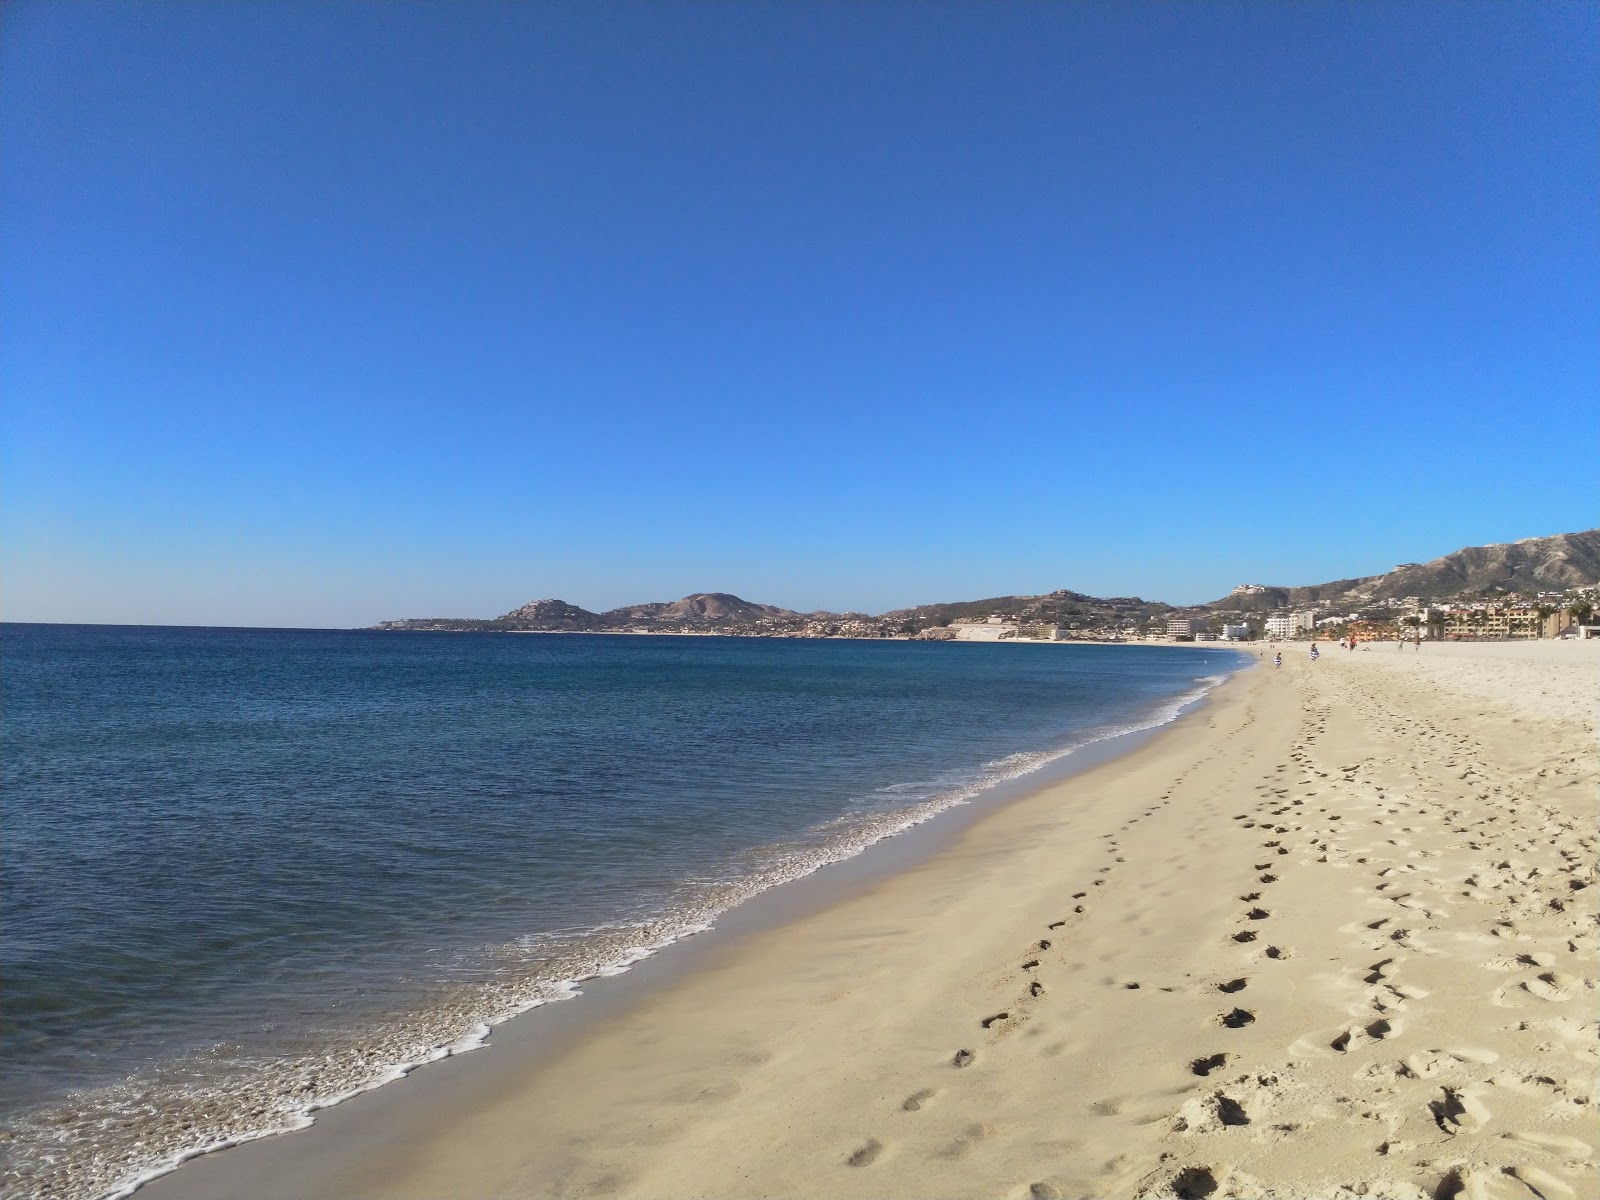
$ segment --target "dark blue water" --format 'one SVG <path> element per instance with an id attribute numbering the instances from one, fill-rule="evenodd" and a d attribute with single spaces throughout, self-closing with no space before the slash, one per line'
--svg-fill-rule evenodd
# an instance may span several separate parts
<path id="1" fill-rule="evenodd" d="M 0 1120 L 9 1194 L 100 1195 L 203 1145 L 304 1123 L 307 1111 L 481 1038 L 490 1022 L 572 992 L 574 981 L 618 969 L 704 925 L 735 902 L 840 857 L 1093 739 L 1160 721 L 1239 660 L 1227 651 L 1126 647 L 590 636 L 493 636 L 6 625 L 0 630 L 5 795 Z"/>

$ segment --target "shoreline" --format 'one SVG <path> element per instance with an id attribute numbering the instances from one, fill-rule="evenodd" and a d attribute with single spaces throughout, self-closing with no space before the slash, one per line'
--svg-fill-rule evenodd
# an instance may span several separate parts
<path id="1" fill-rule="evenodd" d="M 311 1130 L 196 1160 L 147 1187 L 157 1197 L 293 1194 L 301 1196 L 774 1195 L 1434 1196 L 1519 1179 L 1553 1197 L 1593 1187 L 1594 1091 L 1572 1076 L 1574 1046 L 1592 1040 L 1593 919 L 1573 903 L 1594 878 L 1596 838 L 1584 834 L 1595 775 L 1582 724 L 1561 709 L 1588 712 L 1592 656 L 1497 648 L 1429 656 L 1353 655 L 1236 674 L 1203 705 L 1126 753 L 977 813 L 928 857 L 882 877 L 839 884 L 821 907 L 762 930 L 701 935 L 593 992 L 583 1025 L 572 1037 L 513 1047 L 517 1021 L 495 1035 L 503 1054 L 470 1055 L 323 1115 Z M 1483 959 L 1498 950 L 1507 964 L 1483 986 Z"/>
<path id="2" fill-rule="evenodd" d="M 906 811 L 906 822 L 793 878 L 772 883 L 709 918 L 709 925 L 689 930 L 626 961 L 562 983 L 563 995 L 509 1011 L 417 1060 L 392 1066 L 386 1074 L 309 1110 L 302 1123 L 240 1135 L 209 1146 L 191 1149 L 169 1162 L 129 1178 L 105 1195 L 112 1200 L 135 1194 L 148 1195 L 177 1176 L 185 1179 L 198 1163 L 232 1157 L 249 1147 L 269 1151 L 287 1139 L 291 1144 L 341 1118 L 356 1101 L 362 1111 L 403 1083 L 412 1089 L 449 1064 L 482 1058 L 474 1050 L 500 1051 L 512 1044 L 536 1057 L 548 1052 L 545 1047 L 528 1050 L 533 1043 L 572 1038 L 599 1019 L 600 1001 L 610 1007 L 633 1002 L 666 979 L 677 979 L 692 971 L 695 961 L 724 941 L 771 933 L 790 921 L 835 901 L 837 891 L 866 887 L 935 854 L 986 813 L 1136 749 L 1205 705 L 1207 698 L 1236 674 L 1261 664 L 1249 652 L 1239 652 L 1218 672 L 1198 681 L 1194 690 L 1163 700 L 1131 728 L 1108 726 L 1084 741 L 1049 752 L 1019 774 L 990 781 L 974 794 L 949 797 L 928 812 Z M 574 1006 L 559 1001 L 581 998 L 588 1003 Z"/>

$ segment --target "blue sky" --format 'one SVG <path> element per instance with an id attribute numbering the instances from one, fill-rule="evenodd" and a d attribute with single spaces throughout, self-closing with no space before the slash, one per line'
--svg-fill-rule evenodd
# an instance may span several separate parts
<path id="1" fill-rule="evenodd" d="M 865 609 L 1053 588 L 1200 602 L 1242 581 L 1310 584 L 1459 548 L 1600 524 L 1598 7 L 1592 4 L 349 4 L 9 2 L 0 25 L 0 614 L 12 619 L 346 626 L 406 615 L 493 615 L 538 596 L 599 608 L 714 589 L 797 608 Z"/>

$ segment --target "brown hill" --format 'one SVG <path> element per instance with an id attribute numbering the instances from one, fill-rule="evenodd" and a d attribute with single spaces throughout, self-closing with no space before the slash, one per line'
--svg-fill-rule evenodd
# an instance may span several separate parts
<path id="1" fill-rule="evenodd" d="M 877 636 L 908 633 L 952 622 L 998 616 L 1017 623 L 1115 631 L 1141 627 L 1173 610 L 1169 604 L 1132 597 L 1100 598 L 1063 590 L 1040 596 L 1002 596 L 981 600 L 923 605 L 868 618 L 858 614 L 798 613 L 784 608 L 750 602 L 729 593 L 695 593 L 676 601 L 626 606 L 598 614 L 555 599 L 537 600 L 494 619 L 431 618 L 383 622 L 376 628 L 396 630 L 509 631 L 558 631 L 647 629 L 780 634 L 802 632 L 808 623 L 877 621 Z M 1189 612 L 1256 613 L 1301 606 L 1357 610 L 1368 604 L 1415 597 L 1424 601 L 1576 589 L 1600 584 L 1600 529 L 1466 548 L 1423 564 L 1403 564 L 1384 574 L 1302 587 L 1243 585 L 1228 597 Z"/>
<path id="2" fill-rule="evenodd" d="M 1425 601 L 1573 589 L 1600 584 L 1600 529 L 1462 549 L 1425 563 L 1401 564 L 1384 574 L 1303 587 L 1245 585 L 1207 607 L 1219 611 L 1267 611 L 1284 607 L 1319 606 L 1353 609 L 1377 601 L 1415 597 Z"/>
<path id="3" fill-rule="evenodd" d="M 750 602 L 729 593 L 695 593 L 674 602 L 647 603 L 610 610 L 601 616 L 609 625 L 652 624 L 718 624 L 754 622 L 779 619 L 797 619 L 802 615 L 783 608 Z"/>
<path id="4" fill-rule="evenodd" d="M 494 620 L 493 624 L 506 630 L 578 630 L 603 628 L 606 624 L 601 616 L 558 599 L 543 599 L 533 601 Z"/>

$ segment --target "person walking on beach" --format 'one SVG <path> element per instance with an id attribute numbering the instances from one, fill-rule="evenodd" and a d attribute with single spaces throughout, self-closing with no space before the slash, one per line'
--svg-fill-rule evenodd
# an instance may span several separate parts
<path id="1" fill-rule="evenodd" d="M 1310 659 L 1315 662 L 1320 656 L 1316 643 L 1312 643 L 1310 650 Z"/>
<path id="2" fill-rule="evenodd" d="M 1281 652 L 1275 653 L 1274 662 L 1275 668 L 1281 668 L 1282 658 Z"/>

